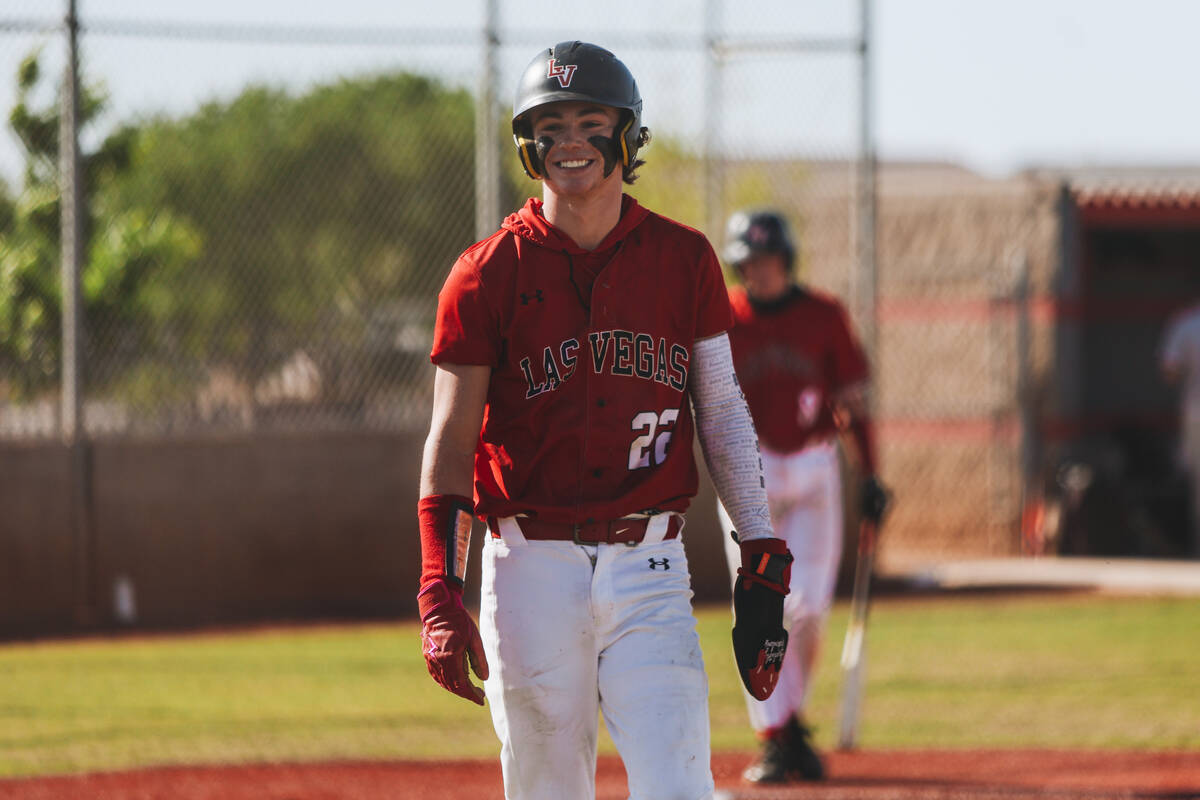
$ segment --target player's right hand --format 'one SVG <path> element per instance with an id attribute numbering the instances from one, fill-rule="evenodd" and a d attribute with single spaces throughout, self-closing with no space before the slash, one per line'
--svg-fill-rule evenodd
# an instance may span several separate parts
<path id="1" fill-rule="evenodd" d="M 891 503 L 892 493 L 875 475 L 870 475 L 863 482 L 861 489 L 861 515 L 878 527 Z"/>
<path id="2" fill-rule="evenodd" d="M 462 604 L 462 589 L 443 578 L 428 582 L 418 594 L 418 604 L 423 625 L 421 634 L 423 654 L 430 674 L 438 684 L 453 693 L 480 705 L 484 704 L 484 691 L 472 683 L 468 671 L 468 660 L 471 669 L 482 681 L 487 679 L 489 670 L 480 635 L 476 624 Z"/>

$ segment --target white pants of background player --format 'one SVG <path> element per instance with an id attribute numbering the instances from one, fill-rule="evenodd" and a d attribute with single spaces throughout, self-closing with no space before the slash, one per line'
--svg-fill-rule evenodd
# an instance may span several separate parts
<path id="1" fill-rule="evenodd" d="M 628 546 L 624 544 L 577 545 L 571 542 L 526 540 L 513 518 L 499 520 L 501 538 L 487 537 L 482 556 L 480 628 L 491 673 L 484 686 L 501 749 L 505 795 L 508 800 L 591 800 L 594 796 L 599 713 L 603 713 L 606 725 L 625 765 L 631 799 L 700 800 L 712 797 L 707 683 L 692 606 L 688 565 L 680 538 Z M 648 529 L 662 538 L 667 515 L 658 515 Z"/>
<path id="2" fill-rule="evenodd" d="M 760 702 L 745 692 L 751 726 L 758 734 L 783 726 L 794 712 L 802 712 L 807 700 L 822 635 L 834 593 L 842 547 L 843 517 L 841 481 L 837 451 L 834 443 L 821 443 L 790 454 L 777 454 L 763 448 L 762 455 L 767 493 L 775 535 L 785 541 L 795 559 L 791 569 L 790 593 L 784 602 L 784 625 L 790 636 L 778 683 L 769 699 Z M 717 506 L 726 541 L 726 554 L 732 577 L 740 564 L 740 549 L 727 534 L 734 527 L 723 507 Z"/>

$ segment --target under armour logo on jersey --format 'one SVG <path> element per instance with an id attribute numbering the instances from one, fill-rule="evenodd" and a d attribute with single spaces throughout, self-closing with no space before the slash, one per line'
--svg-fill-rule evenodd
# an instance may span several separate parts
<path id="1" fill-rule="evenodd" d="M 562 88 L 570 87 L 577 65 L 561 65 L 557 64 L 555 59 L 551 58 L 548 63 L 548 68 L 547 79 L 552 78 L 556 78 Z"/>
<path id="2" fill-rule="evenodd" d="M 531 301 L 535 301 L 539 303 L 543 302 L 544 298 L 542 289 L 537 289 L 531 294 L 521 292 L 520 295 L 522 305 L 528 305 Z"/>
<path id="3" fill-rule="evenodd" d="M 652 570 L 657 570 L 660 566 L 664 571 L 670 569 L 668 558 L 658 559 L 651 558 L 647 559 L 649 563 L 649 568 Z"/>

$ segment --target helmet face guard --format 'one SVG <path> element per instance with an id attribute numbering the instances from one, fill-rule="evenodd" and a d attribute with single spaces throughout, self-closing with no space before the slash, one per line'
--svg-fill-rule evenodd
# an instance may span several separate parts
<path id="1" fill-rule="evenodd" d="M 726 246 L 723 253 L 725 260 L 734 267 L 756 254 L 765 253 L 783 254 L 788 271 L 792 271 L 796 248 L 787 223 L 781 214 L 774 211 L 739 211 L 731 216 L 728 223 L 726 237 Z"/>
<path id="2" fill-rule="evenodd" d="M 625 65 L 610 52 L 598 46 L 578 41 L 560 43 L 538 54 L 525 69 L 516 93 L 512 123 L 513 136 L 523 168 L 532 179 L 544 178 L 544 157 L 551 144 L 548 139 L 534 140 L 530 113 L 536 108 L 551 103 L 569 101 L 589 102 L 618 109 L 620 116 L 612 137 L 592 137 L 587 141 L 602 152 L 606 178 L 619 163 L 623 170 L 633 165 L 639 148 L 649 141 L 649 131 L 641 125 L 642 100 L 634 78 Z"/>

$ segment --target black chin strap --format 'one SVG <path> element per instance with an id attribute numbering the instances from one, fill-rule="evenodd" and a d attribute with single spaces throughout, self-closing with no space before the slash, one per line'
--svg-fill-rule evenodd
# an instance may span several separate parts
<path id="1" fill-rule="evenodd" d="M 537 157 L 537 167 L 539 172 L 543 175 L 545 174 L 545 161 L 548 151 L 552 148 L 554 141 L 551 137 L 543 136 L 537 139 L 534 144 Z"/>

